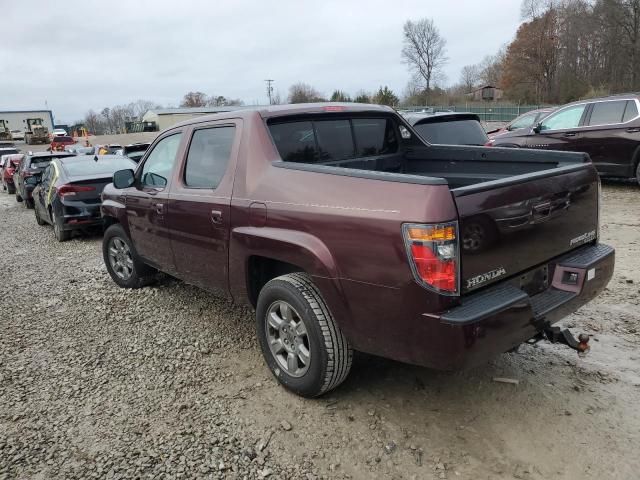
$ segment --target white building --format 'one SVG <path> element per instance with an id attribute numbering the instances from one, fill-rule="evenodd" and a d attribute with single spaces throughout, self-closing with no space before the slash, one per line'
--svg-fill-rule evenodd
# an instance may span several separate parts
<path id="1" fill-rule="evenodd" d="M 27 110 L 23 111 L 0 111 L 0 120 L 5 120 L 9 129 L 12 130 L 16 130 L 27 131 L 27 126 L 26 119 L 34 119 L 41 118 L 44 126 L 48 128 L 49 133 L 52 133 L 54 127 L 52 111 L 50 110 L 44 110 L 40 111 L 36 110 Z"/>
<path id="2" fill-rule="evenodd" d="M 252 108 L 252 106 L 229 106 L 225 107 L 205 107 L 183 108 L 174 108 L 149 110 L 143 117 L 142 122 L 155 122 L 158 130 L 161 131 L 182 121 L 191 119 L 199 116 L 231 111 Z"/>

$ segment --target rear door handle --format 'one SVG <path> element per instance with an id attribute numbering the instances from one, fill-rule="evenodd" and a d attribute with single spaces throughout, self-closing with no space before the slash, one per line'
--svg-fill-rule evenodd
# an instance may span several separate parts
<path id="1" fill-rule="evenodd" d="M 565 137 L 575 137 L 576 135 L 576 133 L 569 132 L 564 134 Z"/>
<path id="2" fill-rule="evenodd" d="M 162 215 L 163 215 L 164 211 L 164 204 L 160 203 L 155 203 L 154 206 L 157 214 Z"/>
<path id="3" fill-rule="evenodd" d="M 211 213 L 211 219 L 212 223 L 216 224 L 221 224 L 223 221 L 223 216 L 221 211 L 216 210 L 212 210 Z"/>
<path id="4" fill-rule="evenodd" d="M 628 128 L 627 127 L 626 132 L 631 133 L 635 133 L 640 132 L 640 128 Z"/>

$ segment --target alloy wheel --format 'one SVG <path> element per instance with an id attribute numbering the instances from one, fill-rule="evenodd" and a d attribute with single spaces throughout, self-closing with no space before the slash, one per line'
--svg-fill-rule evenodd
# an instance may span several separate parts
<path id="1" fill-rule="evenodd" d="M 280 367 L 293 377 L 301 377 L 308 371 L 311 357 L 310 344 L 306 328 L 302 319 L 296 310 L 287 302 L 280 300 L 273 303 L 268 310 L 265 318 L 267 339 L 271 353 Z"/>
<path id="2" fill-rule="evenodd" d="M 127 243 L 119 237 L 114 237 L 110 239 L 108 247 L 108 256 L 110 265 L 112 269 L 119 278 L 126 281 L 132 276 L 134 267 L 131 251 Z"/>

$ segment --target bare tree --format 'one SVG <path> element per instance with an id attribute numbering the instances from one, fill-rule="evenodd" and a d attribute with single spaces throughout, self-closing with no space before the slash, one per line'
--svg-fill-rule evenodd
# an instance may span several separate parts
<path id="1" fill-rule="evenodd" d="M 409 20 L 404 24 L 404 45 L 402 51 L 402 57 L 412 71 L 424 82 L 424 86 L 428 95 L 433 86 L 435 77 L 441 70 L 448 60 L 446 53 L 446 41 L 440 34 L 433 20 L 426 18 L 413 22 Z"/>
<path id="2" fill-rule="evenodd" d="M 138 120 L 142 120 L 142 117 L 150 110 L 161 108 L 161 106 L 154 102 L 146 100 L 140 99 L 135 102 L 131 103 L 130 106 L 133 110 L 133 114 Z"/>
<path id="3" fill-rule="evenodd" d="M 289 103 L 301 103 L 318 102 L 325 101 L 322 97 L 320 93 L 313 87 L 307 84 L 301 82 L 290 86 L 289 91 Z"/>
<path id="4" fill-rule="evenodd" d="M 469 93 L 477 86 L 479 81 L 481 77 L 481 73 L 480 69 L 478 65 L 466 65 L 461 70 L 460 83 L 465 90 L 465 93 Z"/>
<path id="5" fill-rule="evenodd" d="M 194 92 L 192 91 L 185 94 L 181 102 L 180 107 L 202 107 L 206 106 L 208 101 L 208 97 L 205 93 L 198 91 Z"/>
<path id="6" fill-rule="evenodd" d="M 217 107 L 224 106 L 237 106 L 243 104 L 242 100 L 238 99 L 233 99 L 222 96 L 214 96 L 209 97 L 207 102 L 207 106 L 213 106 Z"/>
<path id="7" fill-rule="evenodd" d="M 86 129 L 92 134 L 97 135 L 103 133 L 103 128 L 102 121 L 99 114 L 92 110 L 89 110 L 85 115 L 84 120 L 84 124 Z"/>

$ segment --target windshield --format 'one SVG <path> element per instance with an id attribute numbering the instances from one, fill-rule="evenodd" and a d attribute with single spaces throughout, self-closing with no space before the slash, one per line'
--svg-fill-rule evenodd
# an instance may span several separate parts
<path id="1" fill-rule="evenodd" d="M 56 136 L 54 139 L 55 142 L 74 142 L 74 140 L 69 136 Z"/>
<path id="2" fill-rule="evenodd" d="M 450 121 L 431 123 L 427 123 L 415 125 L 414 128 L 424 139 L 430 143 L 435 144 L 463 145 L 484 145 L 488 140 L 487 136 L 480 123 L 474 120 L 455 120 Z"/>
<path id="3" fill-rule="evenodd" d="M 126 158 L 107 158 L 101 157 L 96 161 L 91 158 L 85 160 L 86 156 L 82 159 L 62 163 L 65 170 L 69 176 L 76 176 L 111 175 L 116 171 L 126 169 L 133 169 L 134 167 L 132 161 Z"/>

